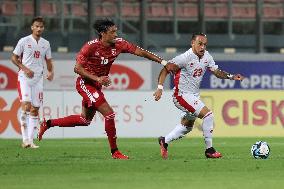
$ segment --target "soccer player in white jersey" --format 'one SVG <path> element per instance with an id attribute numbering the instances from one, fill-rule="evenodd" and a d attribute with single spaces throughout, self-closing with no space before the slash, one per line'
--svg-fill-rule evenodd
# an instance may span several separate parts
<path id="1" fill-rule="evenodd" d="M 168 134 L 164 137 L 159 137 L 158 141 L 160 145 L 162 158 L 167 160 L 168 154 L 168 144 L 173 141 L 181 138 L 192 130 L 195 120 L 197 117 L 203 120 L 202 125 L 203 134 L 206 148 L 205 155 L 208 158 L 218 158 L 222 157 L 221 153 L 216 151 L 213 147 L 212 142 L 212 137 L 214 117 L 212 111 L 200 100 L 200 86 L 204 73 L 208 69 L 217 77 L 221 79 L 242 80 L 244 77 L 240 74 L 230 74 L 219 69 L 212 57 L 206 50 L 207 44 L 207 38 L 205 34 L 202 33 L 192 34 L 191 44 L 192 48 L 169 61 L 179 66 L 180 70 L 175 73 L 174 78 L 173 101 L 176 107 L 182 111 L 181 122 Z M 163 90 L 163 84 L 168 73 L 166 69 L 162 69 L 158 79 L 158 87 L 154 94 L 155 100 L 157 101 L 161 98 Z"/>
<path id="2" fill-rule="evenodd" d="M 39 109 L 42 104 L 43 96 L 43 76 L 44 62 L 46 62 L 47 70 L 47 78 L 49 81 L 53 80 L 54 73 L 53 68 L 51 53 L 50 43 L 41 36 L 44 30 L 44 21 L 42 17 L 37 17 L 32 20 L 31 28 L 32 34 L 22 38 L 18 42 L 15 48 L 11 57 L 11 61 L 19 68 L 18 77 L 18 88 L 19 96 L 21 103 L 21 110 L 20 121 L 22 137 L 23 140 L 22 145 L 23 148 L 38 148 L 39 146 L 35 145 L 33 141 L 34 136 L 39 120 L 39 114 L 38 116 Z"/>

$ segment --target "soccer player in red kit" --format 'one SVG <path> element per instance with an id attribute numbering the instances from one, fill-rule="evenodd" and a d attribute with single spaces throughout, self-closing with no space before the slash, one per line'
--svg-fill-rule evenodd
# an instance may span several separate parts
<path id="1" fill-rule="evenodd" d="M 63 118 L 44 120 L 40 127 L 38 138 L 40 141 L 45 131 L 51 127 L 57 126 L 62 127 L 88 126 L 91 122 L 97 110 L 105 117 L 105 130 L 107 134 L 109 143 L 111 150 L 112 158 L 117 159 L 128 159 L 129 157 L 121 153 L 118 149 L 116 141 L 116 131 L 114 117 L 115 119 L 115 114 L 112 108 L 106 100 L 102 91 L 101 92 L 102 86 L 107 87 L 111 85 L 111 81 L 108 75 L 112 64 L 120 53 L 130 53 L 159 63 L 165 66 L 168 71 L 175 72 L 178 68 L 175 64 L 170 63 L 151 53 L 117 36 L 117 27 L 111 20 L 106 19 L 102 20 L 97 20 L 94 25 L 94 27 L 100 38 L 87 42 L 81 49 L 76 58 L 76 64 L 74 70 L 75 73 L 79 74 L 76 83 L 76 88 L 79 94 L 83 97 L 82 104 L 82 111 L 81 115 L 71 115 Z"/>

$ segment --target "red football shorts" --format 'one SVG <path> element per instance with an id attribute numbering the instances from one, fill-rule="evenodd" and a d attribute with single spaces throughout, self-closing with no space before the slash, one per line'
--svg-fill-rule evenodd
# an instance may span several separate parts
<path id="1" fill-rule="evenodd" d="M 78 92 L 83 98 L 82 102 L 82 106 L 87 107 L 85 106 L 89 107 L 93 106 L 96 108 L 98 108 L 102 103 L 106 102 L 104 95 L 98 87 L 95 87 L 93 83 L 89 82 L 87 82 L 80 77 L 78 77 L 76 83 L 76 88 Z"/>

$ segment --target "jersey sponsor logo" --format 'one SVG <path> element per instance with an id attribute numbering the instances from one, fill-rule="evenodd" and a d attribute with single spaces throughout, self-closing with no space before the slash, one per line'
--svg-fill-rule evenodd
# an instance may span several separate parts
<path id="1" fill-rule="evenodd" d="M 9 68 L 2 65 L 0 65 L 0 90 L 9 89 L 16 89 L 17 87 L 17 73 L 16 73 L 12 70 Z"/>
<path id="2" fill-rule="evenodd" d="M 7 110 L 7 105 L 6 101 L 2 98 L 0 96 L 0 134 L 4 132 L 7 128 L 9 126 L 9 122 L 11 122 L 12 126 L 17 133 L 20 134 L 21 134 L 20 128 L 19 117 L 21 104 L 18 98 L 15 99 L 11 106 L 10 111 L 8 108 Z"/>
<path id="3" fill-rule="evenodd" d="M 112 65 L 112 67 L 109 75 L 111 79 L 112 83 L 110 87 L 106 88 L 109 89 L 121 90 L 130 89 L 139 89 L 142 85 L 144 82 L 143 78 L 135 71 L 128 67 L 121 65 Z"/>

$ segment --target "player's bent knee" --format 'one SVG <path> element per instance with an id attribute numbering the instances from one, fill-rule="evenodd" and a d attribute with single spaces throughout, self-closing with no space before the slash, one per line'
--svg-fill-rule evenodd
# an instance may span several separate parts
<path id="1" fill-rule="evenodd" d="M 34 116 L 38 116 L 39 108 L 40 107 L 35 107 L 31 106 L 30 111 L 30 115 Z"/>
<path id="2" fill-rule="evenodd" d="M 31 103 L 29 102 L 22 102 L 22 110 L 26 112 L 30 112 L 31 108 Z"/>
<path id="3" fill-rule="evenodd" d="M 187 127 L 193 127 L 194 123 L 196 118 L 191 115 L 188 114 L 184 115 L 181 119 L 181 124 Z"/>
<path id="4" fill-rule="evenodd" d="M 193 127 L 195 120 L 191 120 L 185 119 L 184 118 L 181 120 L 181 124 L 185 126 L 186 127 Z"/>

